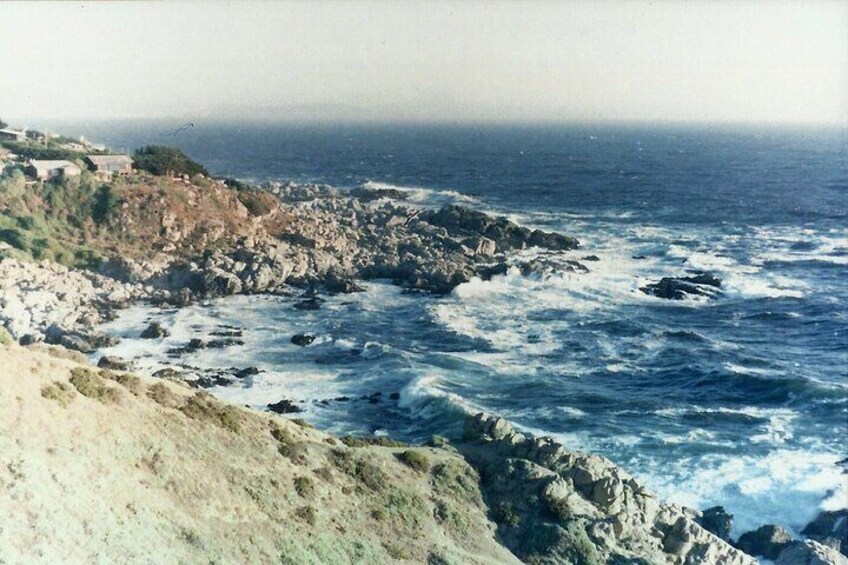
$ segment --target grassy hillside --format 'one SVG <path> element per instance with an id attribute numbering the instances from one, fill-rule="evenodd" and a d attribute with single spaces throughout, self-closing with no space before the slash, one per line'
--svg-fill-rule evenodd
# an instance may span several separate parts
<path id="1" fill-rule="evenodd" d="M 0 244 L 0 256 L 53 260 L 66 266 L 90 268 L 109 257 L 148 258 L 152 252 L 165 251 L 187 256 L 214 248 L 231 249 L 240 238 L 276 230 L 285 220 L 275 199 L 270 195 L 252 190 L 236 190 L 198 174 L 191 181 L 142 173 L 103 182 L 85 170 L 80 177 L 41 183 L 27 183 L 20 171 L 14 170 L 0 177 Z"/>
<path id="2" fill-rule="evenodd" d="M 458 455 L 443 449 L 347 445 L 302 424 L 224 404 L 206 395 L 163 381 L 98 370 L 79 363 L 66 350 L 0 347 L 5 369 L 0 375 L 0 487 L 0 514 L 6 517 L 0 530 L 0 562 L 166 562 L 381 563 L 408 560 L 420 563 L 517 563 L 516 559 L 494 540 L 494 526 L 487 518 L 475 471 Z"/>

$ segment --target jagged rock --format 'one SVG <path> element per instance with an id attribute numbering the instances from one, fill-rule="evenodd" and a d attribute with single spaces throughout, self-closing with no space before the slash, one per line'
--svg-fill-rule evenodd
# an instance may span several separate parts
<path id="1" fill-rule="evenodd" d="M 780 553 L 774 565 L 848 565 L 848 558 L 841 554 L 836 550 L 819 543 L 813 540 L 806 540 L 802 542 L 798 541 L 789 543 Z"/>
<path id="2" fill-rule="evenodd" d="M 148 325 L 148 327 L 140 334 L 140 338 L 147 339 L 155 339 L 162 338 L 170 336 L 170 332 L 158 322 L 153 322 Z"/>
<path id="3" fill-rule="evenodd" d="M 300 413 L 305 411 L 299 407 L 290 400 L 284 399 L 278 402 L 266 405 L 267 410 L 280 414 Z"/>
<path id="4" fill-rule="evenodd" d="M 290 341 L 295 345 L 303 347 L 311 344 L 316 338 L 316 336 L 312 334 L 297 334 L 292 337 Z"/>
<path id="5" fill-rule="evenodd" d="M 100 368 L 122 371 L 130 371 L 130 363 L 123 359 L 118 357 L 104 355 L 99 360 L 97 366 Z"/>
<path id="6" fill-rule="evenodd" d="M 733 516 L 726 512 L 722 506 L 715 506 L 705 510 L 696 517 L 695 521 L 700 524 L 703 528 L 712 533 L 721 539 L 727 541 L 730 539 L 730 532 L 732 528 Z"/>
<path id="7" fill-rule="evenodd" d="M 300 310 L 319 310 L 323 301 L 323 300 L 317 297 L 313 297 L 306 300 L 301 301 L 294 304 L 294 308 Z"/>
<path id="8" fill-rule="evenodd" d="M 743 534 L 735 544 L 739 549 L 750 555 L 758 556 L 762 556 L 772 560 L 777 559 L 783 549 L 792 541 L 792 537 L 790 533 L 782 527 L 774 525 L 764 525 L 756 530 Z"/>
<path id="9" fill-rule="evenodd" d="M 629 563 L 755 565 L 756 561 L 705 530 L 677 507 L 663 504 L 632 477 L 602 457 L 567 451 L 562 445 L 549 438 L 528 438 L 514 432 L 508 422 L 496 417 L 479 414 L 466 418 L 462 442 L 454 445 L 479 472 L 485 503 L 492 508 L 500 539 L 524 562 L 556 563 Z"/>
<path id="10" fill-rule="evenodd" d="M 665 277 L 657 283 L 652 283 L 640 288 L 643 293 L 656 296 L 660 298 L 675 300 L 681 300 L 689 296 L 703 296 L 714 298 L 720 295 L 721 280 L 709 273 L 701 273 L 695 276 L 687 277 Z"/>
<path id="11" fill-rule="evenodd" d="M 246 378 L 250 376 L 254 376 L 260 373 L 260 370 L 256 367 L 251 367 L 246 368 L 234 370 L 233 375 L 238 379 L 242 379 Z"/>
<path id="12" fill-rule="evenodd" d="M 800 532 L 803 536 L 834 548 L 843 554 L 848 556 L 848 509 L 836 511 L 823 511 Z"/>

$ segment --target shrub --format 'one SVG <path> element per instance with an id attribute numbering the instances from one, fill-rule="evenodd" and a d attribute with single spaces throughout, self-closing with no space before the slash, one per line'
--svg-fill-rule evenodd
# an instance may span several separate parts
<path id="1" fill-rule="evenodd" d="M 303 506 L 295 510 L 295 515 L 299 518 L 305 521 L 310 525 L 315 525 L 317 518 L 317 512 L 314 507 L 310 506 Z"/>
<path id="2" fill-rule="evenodd" d="M 521 518 L 514 508 L 512 504 L 502 502 L 495 506 L 492 511 L 493 517 L 496 523 L 510 527 L 517 527 L 521 522 Z"/>
<path id="3" fill-rule="evenodd" d="M 573 515 L 565 499 L 558 499 L 550 496 L 544 497 L 544 509 L 551 520 L 560 523 L 565 523 L 572 519 Z"/>
<path id="4" fill-rule="evenodd" d="M 233 406 L 225 405 L 215 400 L 212 396 L 207 393 L 200 392 L 188 398 L 184 405 L 178 409 L 191 418 L 202 421 L 206 421 L 235 433 L 240 432 L 240 420 L 238 412 Z"/>
<path id="5" fill-rule="evenodd" d="M 366 438 L 350 436 L 346 436 L 341 438 L 342 443 L 349 447 L 359 447 L 376 446 L 396 448 L 409 446 L 408 444 L 398 441 L 386 436 L 382 436 Z"/>
<path id="6" fill-rule="evenodd" d="M 96 193 L 93 202 L 91 212 L 92 218 L 96 223 L 101 224 L 105 222 L 111 211 L 117 207 L 121 201 L 119 197 L 115 195 L 110 186 L 104 185 L 99 188 Z"/>
<path id="7" fill-rule="evenodd" d="M 238 199 L 245 207 L 252 216 L 263 216 L 269 214 L 272 210 L 271 200 L 273 196 L 256 191 L 244 191 L 237 194 Z"/>
<path id="8" fill-rule="evenodd" d="M 60 381 L 56 381 L 41 388 L 41 396 L 45 398 L 57 401 L 62 407 L 66 407 L 73 399 L 75 394 L 69 385 Z"/>
<path id="9" fill-rule="evenodd" d="M 78 367 L 71 371 L 70 381 L 80 394 L 99 401 L 103 403 L 117 403 L 120 399 L 120 392 L 117 388 L 111 387 L 106 385 L 102 378 L 89 369 Z"/>
<path id="10" fill-rule="evenodd" d="M 141 380 L 138 376 L 126 373 L 116 373 L 110 370 L 101 370 L 100 375 L 104 378 L 117 382 L 136 396 L 140 395 L 143 389 Z"/>
<path id="11" fill-rule="evenodd" d="M 0 346 L 7 346 L 13 344 L 14 340 L 7 330 L 2 326 L 0 326 Z"/>
<path id="12" fill-rule="evenodd" d="M 469 527 L 465 518 L 457 510 L 444 500 L 437 500 L 434 509 L 434 516 L 438 522 L 442 524 L 449 531 L 461 535 L 467 533 Z"/>
<path id="13" fill-rule="evenodd" d="M 389 479 L 385 472 L 378 466 L 364 459 L 358 459 L 351 453 L 345 450 L 336 449 L 330 452 L 331 461 L 338 469 L 354 479 L 359 483 L 373 491 L 379 491 L 386 487 Z"/>
<path id="14" fill-rule="evenodd" d="M 439 463 L 434 467 L 432 483 L 435 491 L 448 498 L 460 500 L 478 506 L 482 506 L 482 496 L 479 489 L 479 479 L 475 471 L 469 466 L 456 462 Z"/>
<path id="15" fill-rule="evenodd" d="M 299 476 L 294 478 L 294 487 L 299 496 L 306 498 L 310 498 L 314 495 L 315 489 L 314 483 L 312 479 L 306 476 Z"/>
<path id="16" fill-rule="evenodd" d="M 430 467 L 429 459 L 421 452 L 411 450 L 407 450 L 394 455 L 396 458 L 409 467 L 419 472 L 426 473 Z"/>
<path id="17" fill-rule="evenodd" d="M 306 448 L 303 442 L 297 441 L 288 430 L 275 425 L 271 430 L 271 435 L 278 443 L 278 451 L 281 455 L 290 459 L 293 464 L 300 465 L 305 465 L 308 461 L 306 455 Z"/>
<path id="18" fill-rule="evenodd" d="M 152 385 L 147 391 L 147 395 L 156 402 L 156 403 L 169 408 L 175 408 L 177 405 L 180 397 L 171 391 L 169 387 L 163 383 L 159 382 Z"/>
<path id="19" fill-rule="evenodd" d="M 137 169 L 146 171 L 155 175 L 164 175 L 168 174 L 193 176 L 197 174 L 209 175 L 202 165 L 194 161 L 179 149 L 170 147 L 151 145 L 139 149 L 134 153 L 133 158 Z"/>
<path id="20" fill-rule="evenodd" d="M 294 418 L 290 420 L 290 421 L 295 424 L 302 428 L 307 429 L 315 429 L 315 426 L 312 425 L 307 422 L 301 418 Z"/>

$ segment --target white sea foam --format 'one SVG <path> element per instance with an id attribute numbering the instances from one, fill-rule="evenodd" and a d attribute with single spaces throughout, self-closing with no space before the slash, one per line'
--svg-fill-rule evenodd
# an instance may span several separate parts
<path id="1" fill-rule="evenodd" d="M 446 204 L 471 204 L 480 202 L 478 198 L 453 190 L 441 190 L 422 187 L 395 185 L 388 183 L 373 181 L 368 181 L 362 185 L 364 188 L 372 190 L 392 190 L 399 191 L 409 194 L 407 202 L 429 206 L 442 206 Z"/>
<path id="2" fill-rule="evenodd" d="M 777 449 L 762 457 L 711 455 L 704 457 L 681 459 L 674 468 L 658 468 L 641 476 L 661 497 L 685 506 L 701 508 L 722 504 L 734 517 L 734 536 L 761 526 L 765 515 L 779 518 L 780 522 L 798 531 L 814 518 L 820 509 L 848 508 L 848 485 L 840 467 L 834 464 L 839 455 L 825 451 Z"/>

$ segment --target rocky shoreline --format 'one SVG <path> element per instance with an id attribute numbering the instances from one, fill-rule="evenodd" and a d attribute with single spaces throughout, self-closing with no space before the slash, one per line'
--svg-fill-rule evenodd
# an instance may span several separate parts
<path id="1" fill-rule="evenodd" d="M 101 265 L 98 273 L 71 269 L 45 261 L 37 263 L 8 258 L 0 261 L 0 331 L 23 346 L 43 341 L 88 354 L 111 343 L 96 327 L 127 305 L 143 301 L 166 307 L 182 307 L 195 301 L 236 294 L 303 294 L 295 307 L 320 310 L 323 294 L 359 292 L 358 280 L 387 279 L 412 291 L 446 293 L 474 277 L 489 278 L 515 266 L 525 275 L 588 271 L 586 264 L 598 258 L 562 259 L 560 255 L 517 264 L 509 261 L 512 253 L 532 246 L 555 253 L 579 250 L 579 241 L 569 236 L 534 230 L 456 205 L 430 211 L 396 202 L 404 196 L 366 188 L 347 194 L 325 186 L 299 186 L 288 184 L 265 187 L 276 200 L 232 246 L 205 245 L 190 255 L 182 246 L 195 235 L 164 214 L 161 218 L 161 239 L 147 258 L 140 255 L 113 257 Z M 498 539 L 523 560 L 542 563 L 570 563 L 578 546 L 586 563 L 754 563 L 747 554 L 766 557 L 784 565 L 807 563 L 844 563 L 848 548 L 847 513 L 824 513 L 804 529 L 805 541 L 794 540 L 787 530 L 768 525 L 733 542 L 729 537 L 731 518 L 719 507 L 700 512 L 663 505 L 624 472 L 600 457 L 573 453 L 547 439 L 519 435 L 505 420 L 480 417 L 469 420 L 465 442 L 453 447 L 480 472 L 482 488 L 498 528 Z M 704 272 L 689 276 L 665 278 L 640 290 L 661 298 L 681 299 L 689 295 L 719 297 L 721 281 Z M 225 334 L 190 342 L 174 356 L 221 343 L 238 343 L 237 327 Z M 233 368 L 218 374 L 202 375 L 194 385 L 201 387 L 230 382 L 256 368 Z M 129 369 L 120 359 L 100 360 L 103 368 L 121 371 Z M 297 413 L 297 407 L 282 403 L 271 410 L 281 413 Z M 150 327 L 144 331 L 151 340 L 162 337 L 162 328 Z M 294 336 L 305 346 L 309 335 Z M 111 221 L 132 223 L 126 215 Z M 177 373 L 160 376 L 179 380 Z M 493 477 L 509 477 L 503 484 Z"/>

